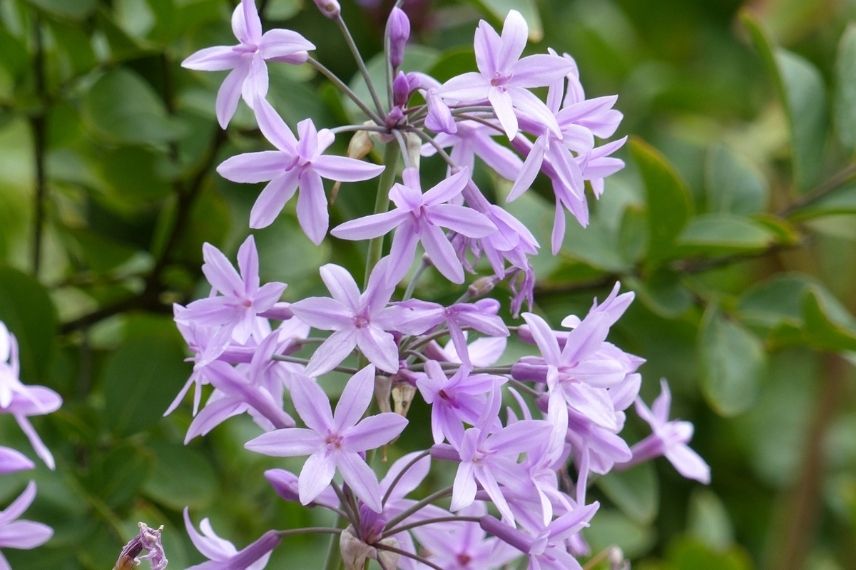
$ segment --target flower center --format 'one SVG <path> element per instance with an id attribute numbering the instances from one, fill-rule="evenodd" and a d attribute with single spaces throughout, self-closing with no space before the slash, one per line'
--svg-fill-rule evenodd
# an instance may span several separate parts
<path id="1" fill-rule="evenodd" d="M 328 449 L 337 450 L 341 448 L 343 441 L 342 437 L 340 435 L 333 433 L 329 433 L 325 439 L 325 443 Z"/>
<path id="2" fill-rule="evenodd" d="M 500 73 L 496 73 L 490 81 L 490 85 L 494 87 L 503 88 L 508 82 L 511 78 L 509 75 L 505 75 Z"/>
<path id="3" fill-rule="evenodd" d="M 472 559 L 473 558 L 469 555 L 465 553 L 459 553 L 456 558 L 457 561 L 459 565 L 464 566 L 468 566 Z"/>
<path id="4" fill-rule="evenodd" d="M 258 50 L 258 46 L 251 44 L 241 44 L 233 47 L 233 51 L 243 54 L 255 54 Z"/>

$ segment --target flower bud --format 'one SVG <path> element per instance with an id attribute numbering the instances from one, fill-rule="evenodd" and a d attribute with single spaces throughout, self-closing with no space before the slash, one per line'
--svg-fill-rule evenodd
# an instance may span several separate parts
<path id="1" fill-rule="evenodd" d="M 393 82 L 393 104 L 398 107 L 405 107 L 411 91 L 411 86 L 406 74 L 399 72 Z"/>
<path id="2" fill-rule="evenodd" d="M 387 34 L 389 41 L 389 55 L 390 63 L 393 69 L 398 69 L 402 63 L 406 44 L 410 36 L 410 22 L 405 12 L 398 7 L 394 7 L 391 12 L 387 24 Z"/>
<path id="3" fill-rule="evenodd" d="M 331 19 L 335 18 L 339 15 L 341 10 L 339 2 L 336 0 L 314 0 L 316 5 L 323 15 Z"/>

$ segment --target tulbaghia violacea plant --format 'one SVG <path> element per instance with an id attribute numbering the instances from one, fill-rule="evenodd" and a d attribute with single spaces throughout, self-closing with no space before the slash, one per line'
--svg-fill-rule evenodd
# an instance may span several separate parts
<path id="1" fill-rule="evenodd" d="M 217 172 L 238 183 L 266 183 L 251 212 L 250 228 L 271 225 L 296 192 L 298 221 L 311 242 L 320 243 L 329 231 L 325 180 L 347 183 L 379 177 L 374 214 L 344 221 L 329 232 L 337 238 L 368 243 L 362 288 L 347 269 L 330 263 L 319 270 L 329 296 L 288 298 L 285 283 L 260 283 L 258 254 L 251 235 L 238 250 L 237 269 L 217 248 L 205 243 L 203 271 L 212 288 L 209 297 L 175 308 L 175 319 L 192 353 L 193 373 L 170 412 L 193 385 L 195 397 L 188 440 L 205 434 L 232 416 L 248 413 L 262 432 L 245 444 L 246 450 L 272 457 L 306 457 L 299 474 L 273 467 L 265 475 L 280 498 L 338 514 L 339 526 L 270 530 L 241 550 L 216 535 L 205 518 L 198 533 L 186 511 L 187 531 L 207 561 L 197 568 L 261 568 L 286 536 L 305 533 L 333 534 L 327 567 L 363 568 L 368 559 L 385 568 L 489 569 L 526 559 L 531 569 L 580 568 L 576 558 L 590 554 L 580 530 L 597 521 L 598 502 L 586 499 L 589 479 L 664 455 L 685 476 L 707 483 L 708 465 L 687 446 L 693 426 L 669 419 L 668 385 L 650 410 L 639 398 L 642 359 L 607 341 L 608 333 L 634 299 L 618 287 L 585 315 L 566 317 L 557 331 L 541 316 L 524 311 L 521 322 L 505 323 L 500 299 L 488 297 L 502 283 L 510 290 L 509 313 L 516 317 L 533 299 L 534 272 L 529 261 L 540 246 L 526 227 L 476 186 L 473 171 L 487 168 L 512 184 L 507 200 L 519 198 L 540 175 L 550 180 L 557 202 L 551 249 L 562 246 L 567 211 L 584 227 L 588 222 L 586 182 L 595 198 L 604 192 L 604 179 L 624 166 L 613 154 L 625 140 L 606 142 L 622 120 L 613 96 L 586 99 L 573 58 L 552 51 L 524 56 L 529 29 L 520 12 L 509 11 L 501 32 L 480 21 L 473 42 L 477 69 L 444 82 L 402 67 L 411 24 L 398 2 L 386 25 L 387 85 L 372 80 L 335 0 L 316 0 L 321 13 L 337 23 L 367 84 L 370 99 L 364 100 L 308 53 L 314 46 L 292 30 L 263 30 L 253 0 L 241 0 L 232 22 L 239 46 L 203 49 L 184 61 L 190 69 L 230 70 L 218 98 L 218 114 L 225 125 L 242 93 L 272 149 L 242 154 L 223 161 Z M 291 128 L 267 100 L 266 65 L 310 64 L 350 98 L 362 115 L 356 124 L 320 127 L 307 117 Z M 469 283 L 451 306 L 413 297 L 419 277 L 432 268 L 453 284 Z M 409 428 L 432 434 L 429 449 L 403 449 L 407 454 L 387 466 L 388 447 Z M 383 164 L 370 164 L 364 151 L 341 157 L 330 152 L 337 136 L 361 137 L 351 148 L 384 145 Z M 627 411 L 632 405 L 653 430 L 653 434 L 630 447 L 622 436 Z M 503 354 L 511 334 L 532 347 L 531 354 L 504 365 Z M 413 398 L 430 408 L 431 425 L 411 426 L 405 416 Z M 444 176 L 440 183 L 425 184 L 425 171 L 432 162 Z M 444 485 L 424 490 L 423 481 L 432 470 Z M 323 389 L 336 384 L 336 403 Z M 387 256 L 383 257 L 385 235 L 390 234 Z"/>

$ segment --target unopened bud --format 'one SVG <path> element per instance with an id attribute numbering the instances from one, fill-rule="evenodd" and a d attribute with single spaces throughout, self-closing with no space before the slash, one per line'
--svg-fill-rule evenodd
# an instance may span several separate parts
<path id="1" fill-rule="evenodd" d="M 394 105 L 401 108 L 405 107 L 411 91 L 411 86 L 406 74 L 399 72 L 393 82 L 393 101 Z"/>
<path id="2" fill-rule="evenodd" d="M 397 7 L 394 7 L 391 12 L 387 24 L 387 28 L 386 32 L 389 39 L 389 55 L 390 63 L 393 69 L 397 69 L 402 65 L 406 44 L 409 38 L 411 29 L 409 19 L 404 11 Z"/>
<path id="3" fill-rule="evenodd" d="M 470 296 L 477 298 L 481 297 L 489 293 L 494 289 L 496 281 L 494 277 L 481 277 L 474 281 L 469 287 Z"/>
<path id="4" fill-rule="evenodd" d="M 394 406 L 393 409 L 395 413 L 403 417 L 406 417 L 417 390 L 415 386 L 405 382 L 397 382 L 392 388 L 391 393 Z"/>
<path id="5" fill-rule="evenodd" d="M 339 15 L 341 10 L 339 2 L 336 0 L 314 0 L 316 5 L 323 15 L 331 19 L 335 18 Z"/>

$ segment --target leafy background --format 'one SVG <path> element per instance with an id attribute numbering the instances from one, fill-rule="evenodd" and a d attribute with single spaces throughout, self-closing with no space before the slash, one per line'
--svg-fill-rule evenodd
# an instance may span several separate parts
<path id="1" fill-rule="evenodd" d="M 852 366 L 856 352 L 856 163 L 856 28 L 848 23 L 856 14 L 853 0 L 661 1 L 581 0 L 408 1 L 416 32 L 406 65 L 445 78 L 472 66 L 471 40 L 475 17 L 498 23 L 512 5 L 526 12 L 536 50 L 549 46 L 574 54 L 589 95 L 620 93 L 628 168 L 609 182 L 587 231 L 571 226 L 560 255 L 538 257 L 537 309 L 554 320 L 584 309 L 618 279 L 639 298 L 612 336 L 623 348 L 646 357 L 644 394 L 650 400 L 661 376 L 672 382 L 677 415 L 696 423 L 694 446 L 713 466 L 713 483 L 705 488 L 682 481 L 665 461 L 599 480 L 592 494 L 606 504 L 587 536 L 595 551 L 617 543 L 642 569 L 856 568 L 856 401 Z M 210 515 L 218 532 L 243 546 L 267 528 L 315 523 L 315 516 L 278 500 L 261 477 L 273 460 L 243 452 L 240 444 L 256 432 L 251 423 L 238 418 L 185 447 L 181 441 L 191 418 L 186 405 L 169 419 L 160 416 L 188 374 L 183 345 L 170 320 L 170 305 L 203 294 L 199 270 L 203 240 L 233 253 L 243 236 L 256 189 L 228 184 L 212 168 L 226 156 L 264 146 L 248 112 L 243 109 L 227 134 L 217 130 L 212 106 L 220 75 L 184 72 L 178 62 L 198 48 L 231 41 L 226 0 L 2 0 L 0 9 L 0 317 L 20 338 L 24 381 L 54 387 L 66 401 L 61 411 L 35 423 L 57 458 L 57 470 L 0 478 L 0 499 L 8 501 L 31 475 L 41 491 L 28 516 L 54 526 L 55 539 L 35 552 L 7 552 L 16 568 L 107 568 L 140 520 L 162 525 L 171 563 L 178 568 L 200 560 L 183 532 L 179 509 L 188 504 L 195 520 Z M 289 299 L 318 290 L 317 266 L 332 260 L 361 272 L 363 249 L 347 242 L 308 243 L 290 211 L 269 229 L 257 232 L 264 278 L 287 281 Z M 291 124 L 308 115 L 325 127 L 347 122 L 354 110 L 307 68 L 272 67 L 272 99 Z M 266 23 L 296 29 L 319 44 L 318 58 L 346 79 L 356 72 L 339 39 L 309 1 L 272 0 L 264 3 Z M 369 58 L 380 50 L 381 11 L 344 2 L 343 10 Z M 511 207 L 548 244 L 549 189 L 540 183 Z M 312 566 L 325 541 L 292 540 L 277 553 L 270 567 Z M 339 220 L 369 211 L 374 189 L 350 184 L 337 198 L 332 215 Z M 416 294 L 443 300 L 456 296 L 438 279 L 427 279 Z M 0 418 L 3 443 L 29 448 L 9 418 Z M 479 172 L 484 185 L 503 195 L 503 185 Z M 415 434 L 400 447 L 424 445 L 425 434 Z M 641 435 L 643 427 L 632 422 L 627 433 Z"/>

